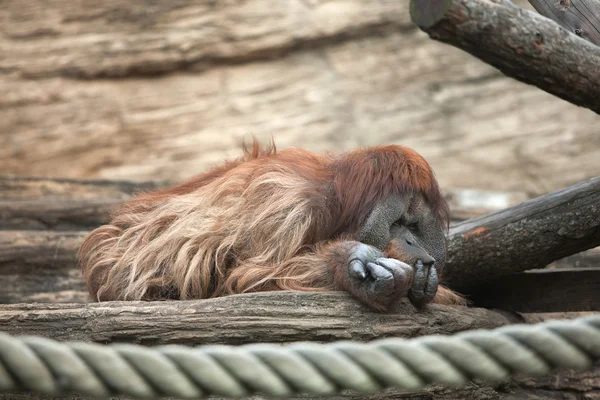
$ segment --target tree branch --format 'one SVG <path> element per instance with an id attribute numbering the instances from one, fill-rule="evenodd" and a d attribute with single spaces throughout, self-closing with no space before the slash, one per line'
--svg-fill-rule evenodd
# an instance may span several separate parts
<path id="1" fill-rule="evenodd" d="M 556 260 L 600 245 L 600 176 L 559 191 L 544 195 L 498 212 L 474 218 L 455 225 L 449 232 L 449 242 L 447 266 L 444 279 L 450 287 L 467 294 L 496 278 L 531 269 L 542 268 Z"/>
<path id="2" fill-rule="evenodd" d="M 413 22 L 432 38 L 459 48 L 497 68 L 506 75 L 522 82 L 536 86 L 545 91 L 572 103 L 600 114 L 600 47 L 570 33 L 553 21 L 530 11 L 518 8 L 508 0 L 411 0 L 411 15 Z"/>

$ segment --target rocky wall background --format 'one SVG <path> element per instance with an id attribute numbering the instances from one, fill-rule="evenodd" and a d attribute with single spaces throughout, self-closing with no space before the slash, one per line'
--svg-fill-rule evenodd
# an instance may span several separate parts
<path id="1" fill-rule="evenodd" d="M 464 52 L 431 40 L 411 24 L 407 0 L 178 0 L 162 1 L 2 0 L 0 8 L 0 174 L 22 176 L 148 180 L 182 180 L 205 170 L 224 158 L 238 156 L 240 141 L 253 135 L 266 139 L 273 137 L 279 147 L 300 146 L 319 151 L 389 143 L 407 144 L 423 154 L 431 162 L 444 188 L 473 188 L 524 192 L 535 196 L 599 174 L 600 170 L 600 116 L 508 78 Z M 520 6 L 532 9 L 525 1 L 517 1 Z"/>

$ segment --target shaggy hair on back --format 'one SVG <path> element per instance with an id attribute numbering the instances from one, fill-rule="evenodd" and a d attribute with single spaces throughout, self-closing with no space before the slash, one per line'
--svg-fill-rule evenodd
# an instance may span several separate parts
<path id="1" fill-rule="evenodd" d="M 365 220 L 375 203 L 390 194 L 417 191 L 422 194 L 437 217 L 441 227 L 448 227 L 448 208 L 427 162 L 414 151 L 400 146 L 387 146 L 344 153 L 319 155 L 300 149 L 289 149 L 277 152 L 273 143 L 262 150 L 256 140 L 250 149 L 245 147 L 243 156 L 180 185 L 164 190 L 142 194 L 130 200 L 115 212 L 110 223 L 96 229 L 85 239 L 79 253 L 83 274 L 91 294 L 97 300 L 183 299 L 216 297 L 227 294 L 269 290 L 334 290 L 336 285 L 322 255 L 331 249 L 330 244 L 353 235 Z"/>

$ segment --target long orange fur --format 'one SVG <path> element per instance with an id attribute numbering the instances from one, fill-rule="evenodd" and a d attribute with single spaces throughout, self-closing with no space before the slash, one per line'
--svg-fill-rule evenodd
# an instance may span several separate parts
<path id="1" fill-rule="evenodd" d="M 337 154 L 318 155 L 301 149 L 289 149 L 277 152 L 273 144 L 262 150 L 256 140 L 251 149 L 244 148 L 244 156 L 170 189 L 142 194 L 130 200 L 114 214 L 111 222 L 94 230 L 84 241 L 79 253 L 83 274 L 91 294 L 98 301 L 208 298 L 243 292 L 273 290 L 294 290 L 313 291 L 340 290 L 334 265 L 347 262 L 344 258 L 343 239 L 350 239 L 364 221 L 376 202 L 392 194 L 420 191 L 436 215 L 442 230 L 448 226 L 448 208 L 429 165 L 419 154 L 405 147 L 392 145 Z M 464 304 L 463 298 L 440 286 L 435 302 L 450 304 Z M 393 248 L 385 253 L 393 255 Z"/>

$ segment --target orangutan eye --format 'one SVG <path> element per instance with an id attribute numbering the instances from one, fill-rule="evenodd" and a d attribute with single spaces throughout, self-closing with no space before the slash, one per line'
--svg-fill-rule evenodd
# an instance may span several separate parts
<path id="1" fill-rule="evenodd" d="M 418 230 L 418 226 L 419 226 L 418 222 L 408 222 L 405 217 L 402 217 L 394 222 L 391 226 L 403 226 L 413 232 Z"/>
<path id="2" fill-rule="evenodd" d="M 401 218 L 393 222 L 392 226 L 401 227 L 401 226 L 405 226 L 405 219 L 403 218 Z"/>

